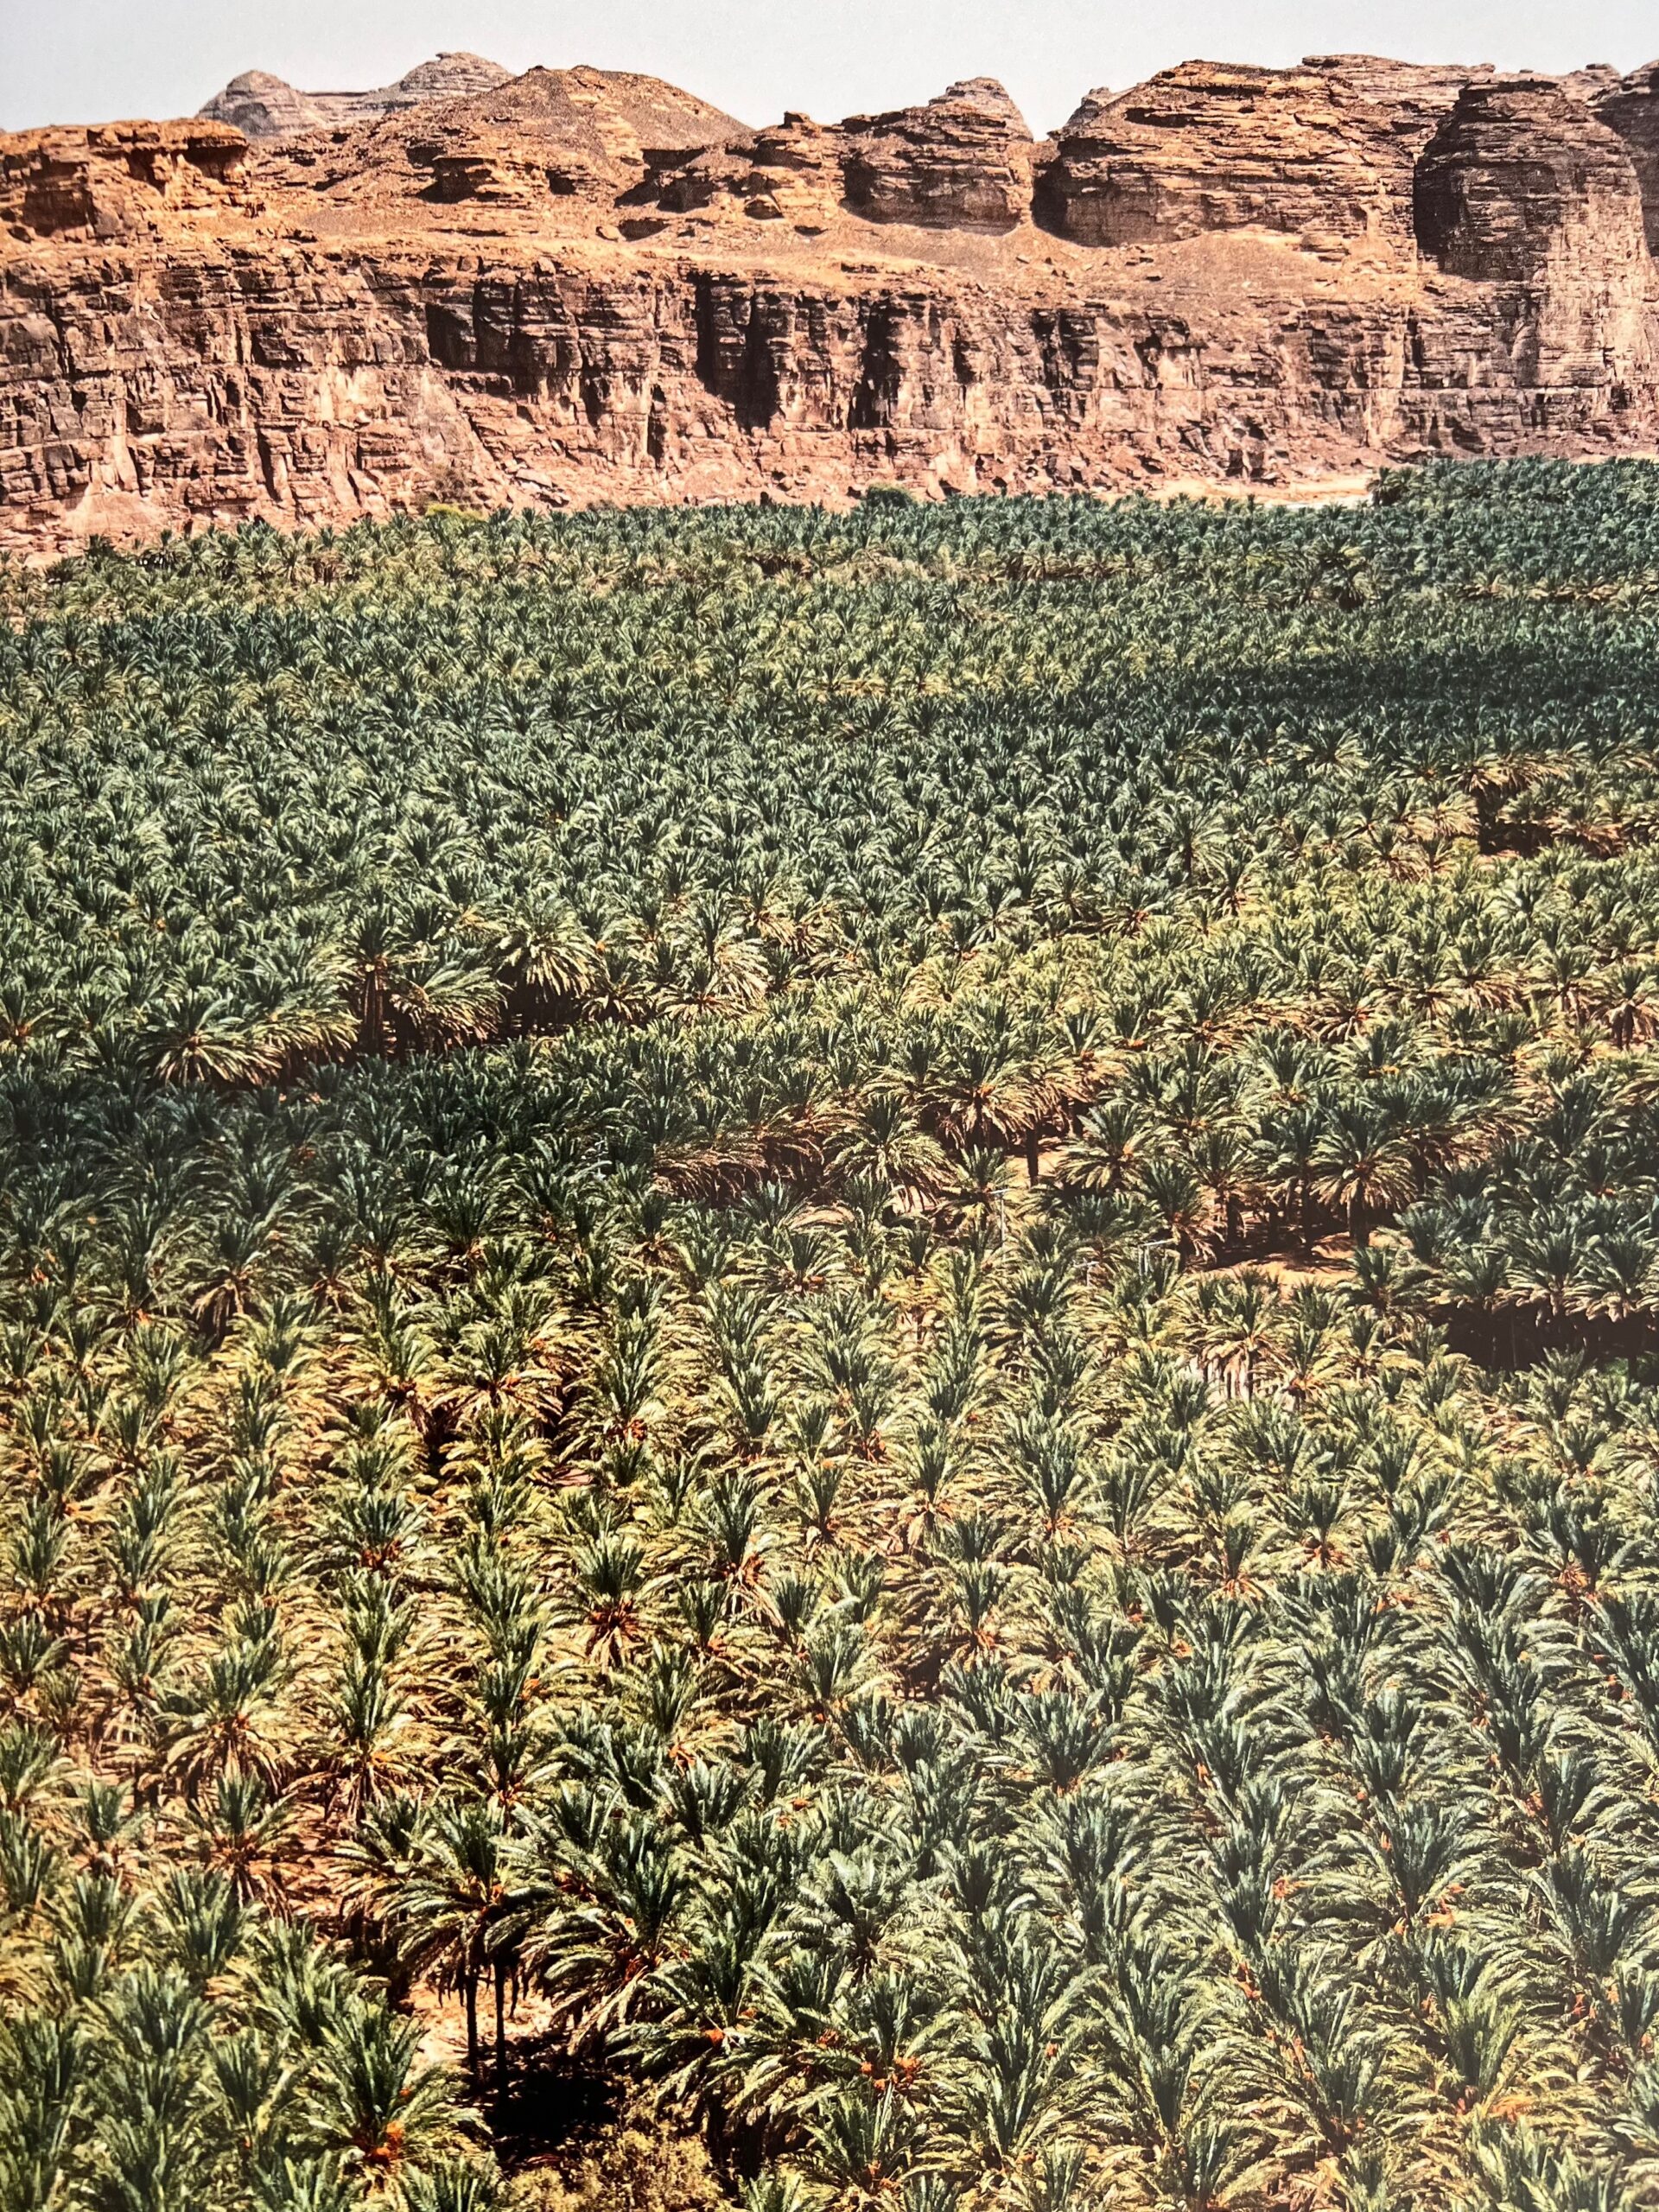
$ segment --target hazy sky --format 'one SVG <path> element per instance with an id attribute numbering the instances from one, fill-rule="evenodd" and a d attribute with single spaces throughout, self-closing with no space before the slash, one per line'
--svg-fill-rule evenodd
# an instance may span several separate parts
<path id="1" fill-rule="evenodd" d="M 308 89 L 361 88 L 387 81 L 439 48 L 470 48 L 515 68 L 584 63 L 657 73 L 757 124 L 799 107 L 823 119 L 924 98 L 965 74 L 1000 75 L 1039 130 L 1063 120 L 1084 90 L 1105 83 L 1119 88 L 1189 56 L 1284 64 L 1310 52 L 1368 50 L 1408 59 L 1480 61 L 1557 71 L 1605 60 L 1629 70 L 1659 51 L 1659 14 L 1651 0 L 1389 0 L 1154 1 L 1120 10 L 1078 0 L 1027 0 L 1014 7 L 975 0 L 0 0 L 0 127 L 189 113 L 237 72 L 261 67 Z"/>

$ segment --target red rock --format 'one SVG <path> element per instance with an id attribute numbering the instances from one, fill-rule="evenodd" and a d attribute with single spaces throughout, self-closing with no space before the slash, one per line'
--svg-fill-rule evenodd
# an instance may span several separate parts
<path id="1" fill-rule="evenodd" d="M 1409 154 L 1397 143 L 1391 110 L 1353 89 L 1337 71 L 1314 67 L 1283 72 L 1195 62 L 1181 65 L 1123 94 L 1092 93 L 1057 135 L 1055 153 L 1038 186 L 1039 213 L 1062 237 L 1099 248 L 1163 244 L 1217 232 L 1256 227 L 1322 243 L 1372 237 L 1395 245 L 1410 232 Z"/>
<path id="2" fill-rule="evenodd" d="M 0 223 L 16 238 L 118 238 L 152 225 L 236 208 L 251 212 L 257 202 L 246 188 L 246 143 L 238 131 L 214 122 L 194 120 L 161 124 L 141 122 L 51 129 L 0 137 Z"/>
<path id="3" fill-rule="evenodd" d="M 688 214 L 707 208 L 728 216 L 740 213 L 753 220 L 786 220 L 815 234 L 830 227 L 842 212 L 843 146 L 840 132 L 792 112 L 779 125 L 681 157 L 666 157 L 656 165 L 639 198 L 671 214 Z"/>
<path id="4" fill-rule="evenodd" d="M 657 79 L 627 73 L 537 68 L 486 92 L 383 116 L 341 133 L 313 134 L 257 150 L 257 174 L 273 190 L 330 194 L 340 199 L 383 207 L 387 201 L 485 198 L 536 207 L 550 196 L 613 202 L 645 178 L 651 156 L 662 149 L 690 150 L 720 143 L 742 131 L 736 119 Z"/>
<path id="5" fill-rule="evenodd" d="M 1053 149 L 1033 149 L 1002 94 L 970 84 L 920 108 L 829 128 L 797 115 L 759 133 L 657 80 L 593 71 L 535 71 L 504 87 L 255 147 L 213 122 L 16 134 L 0 147 L 0 547 L 49 556 L 100 530 L 122 541 L 257 515 L 285 527 L 395 513 L 440 497 L 480 504 L 757 498 L 844 500 L 874 482 L 944 491 L 1319 486 L 1425 454 L 1590 454 L 1659 448 L 1659 308 L 1636 183 L 1650 82 L 1595 93 L 1597 115 L 1560 85 L 1338 55 L 1279 73 L 1188 66 L 1131 93 L 1090 100 Z M 1023 212 L 1027 161 L 1045 228 Z"/>
<path id="6" fill-rule="evenodd" d="M 1416 226 L 1423 256 L 1459 284 L 1432 294 L 1445 336 L 1439 348 L 1440 365 L 1422 379 L 1460 381 L 1467 392 L 1530 388 L 1541 439 L 1577 404 L 1600 395 L 1591 413 L 1601 435 L 1616 442 L 1627 419 L 1641 437 L 1653 410 L 1659 324 L 1637 177 L 1624 143 L 1554 80 L 1521 78 L 1470 85 L 1417 164 Z"/>
<path id="7" fill-rule="evenodd" d="M 1599 94 L 1593 105 L 1596 118 L 1622 137 L 1637 173 L 1643 202 L 1646 232 L 1650 253 L 1659 257 L 1659 61 L 1656 60 Z"/>
<path id="8" fill-rule="evenodd" d="M 1014 229 L 1031 209 L 1033 143 L 1023 118 L 1001 84 L 988 78 L 959 82 L 925 105 L 878 116 L 852 118 L 842 124 L 843 187 L 848 209 L 870 221 L 995 232 Z"/>
<path id="9" fill-rule="evenodd" d="M 1615 281 L 1628 276 L 1643 291 L 1647 268 L 1641 196 L 1631 160 L 1620 137 L 1592 118 L 1587 108 L 1547 79 L 1516 78 L 1470 86 L 1421 158 L 1416 169 L 1415 227 L 1421 248 L 1449 273 L 1484 281 L 1522 283 L 1567 261 L 1579 276 Z"/>

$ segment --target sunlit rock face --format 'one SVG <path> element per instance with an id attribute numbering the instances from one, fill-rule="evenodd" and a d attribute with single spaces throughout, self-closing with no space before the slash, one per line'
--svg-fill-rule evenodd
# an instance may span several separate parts
<path id="1" fill-rule="evenodd" d="M 99 531 L 124 541 L 257 516 L 282 526 L 348 521 L 459 499 L 475 505 L 772 499 L 841 502 L 897 482 L 918 493 L 1353 488 L 1380 464 L 1431 454 L 1598 454 L 1659 447 L 1654 261 L 1656 69 L 1553 80 L 1328 54 L 1282 71 L 1192 62 L 1127 92 L 1091 93 L 1052 141 L 1038 143 L 1000 85 L 972 79 L 919 105 L 827 124 L 795 112 L 758 130 L 661 79 L 616 71 L 536 68 L 512 79 L 472 57 L 445 56 L 375 95 L 312 95 L 250 75 L 192 120 L 0 137 L 0 547 L 46 556 Z"/>

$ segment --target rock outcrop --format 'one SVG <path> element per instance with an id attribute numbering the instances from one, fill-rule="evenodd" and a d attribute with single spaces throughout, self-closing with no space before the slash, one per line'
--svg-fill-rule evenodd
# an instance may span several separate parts
<path id="1" fill-rule="evenodd" d="M 308 133 L 260 153 L 258 172 L 275 189 L 303 196 L 325 193 L 378 210 L 414 200 L 403 219 L 419 221 L 419 201 L 477 199 L 535 210 L 551 198 L 611 204 L 641 184 L 652 167 L 736 137 L 744 127 L 733 117 L 653 77 L 579 67 L 567 70 L 534 69 L 489 91 L 378 118 L 342 133 Z"/>
<path id="2" fill-rule="evenodd" d="M 1030 214 L 1035 148 L 1024 118 L 1000 82 L 979 78 L 957 84 L 925 105 L 874 117 L 850 118 L 842 125 L 843 194 L 849 211 L 870 221 L 994 232 L 1011 231 Z"/>
<path id="3" fill-rule="evenodd" d="M 49 239 L 63 242 L 124 239 L 140 232 L 161 232 L 189 219 L 255 210 L 258 202 L 246 183 L 247 145 L 241 134 L 220 124 L 194 120 L 156 124 L 142 122 L 51 129 L 0 137 L 0 226 L 16 241 Z"/>
<path id="4" fill-rule="evenodd" d="M 821 232 L 842 212 L 873 224 L 996 234 L 1014 230 L 1031 215 L 1036 148 L 1022 117 L 1004 88 L 994 79 L 963 81 L 923 105 L 824 126 L 798 112 L 785 116 L 783 125 L 691 154 L 682 161 L 658 156 L 648 188 L 634 196 L 673 214 L 711 208 Z M 636 222 L 635 235 L 655 226 Z"/>
<path id="5" fill-rule="evenodd" d="M 238 75 L 198 111 L 200 118 L 232 126 L 251 139 L 275 139 L 327 127 L 332 118 L 326 105 L 328 95 L 314 96 L 301 92 L 283 79 L 266 72 L 255 70 Z"/>
<path id="6" fill-rule="evenodd" d="M 1396 251 L 1411 236 L 1413 160 L 1468 80 L 1470 73 L 1423 69 L 1362 57 L 1319 57 L 1292 72 L 1187 63 L 1125 93 L 1092 92 L 1063 128 L 1039 187 L 1039 209 L 1059 235 L 1093 247 L 1154 245 L 1217 232 L 1257 228 L 1343 250 L 1367 237 Z"/>
<path id="7" fill-rule="evenodd" d="M 0 138 L 0 549 L 48 556 L 100 531 L 122 540 L 256 517 L 283 525 L 337 523 L 448 499 L 473 504 L 773 498 L 839 501 L 896 481 L 923 493 L 1245 486 L 1269 493 L 1359 484 L 1378 464 L 1428 455 L 1659 451 L 1659 288 L 1642 208 L 1656 73 L 1551 82 L 1338 54 L 1279 72 L 1188 64 L 1124 95 L 1091 95 L 1053 144 L 1035 145 L 1001 87 L 976 79 L 923 106 L 826 126 L 798 114 L 759 132 L 656 79 L 588 70 L 550 71 L 372 118 L 252 142 L 213 119 Z"/>
<path id="8" fill-rule="evenodd" d="M 1635 168 L 1643 201 L 1647 237 L 1651 254 L 1659 257 L 1659 60 L 1655 60 L 1598 94 L 1593 109 L 1598 119 L 1622 137 Z"/>
<path id="9" fill-rule="evenodd" d="M 276 139 L 314 130 L 342 128 L 381 116 L 486 92 L 511 80 L 512 73 L 480 55 L 449 51 L 423 63 L 391 86 L 367 92 L 305 92 L 267 72 L 250 71 L 234 79 L 198 111 L 202 118 L 231 124 L 251 139 Z"/>
<path id="10" fill-rule="evenodd" d="M 1654 279 L 1636 172 L 1624 143 L 1560 85 L 1548 79 L 1513 78 L 1469 86 L 1415 167 L 1415 227 L 1420 251 L 1441 271 L 1475 290 L 1445 306 L 1469 326 L 1462 346 L 1478 380 L 1491 389 L 1510 385 L 1535 391 L 1542 423 L 1563 395 L 1604 391 L 1611 418 L 1642 407 L 1654 390 L 1659 321 L 1654 315 Z"/>
<path id="11" fill-rule="evenodd" d="M 659 157 L 632 200 L 670 216 L 706 212 L 765 222 L 785 221 L 814 236 L 830 227 L 842 210 L 843 148 L 840 133 L 792 111 L 777 127 L 685 156 Z M 626 235 L 653 236 L 667 226 L 654 214 L 635 217 L 623 226 Z"/>
<path id="12" fill-rule="evenodd" d="M 1647 259 L 1640 187 L 1624 141 L 1550 79 L 1516 78 L 1468 86 L 1416 165 L 1415 230 L 1420 247 L 1450 274 L 1508 285 L 1536 283 L 1553 270 L 1593 286 L 1599 297 L 1609 285 L 1641 292 Z"/>

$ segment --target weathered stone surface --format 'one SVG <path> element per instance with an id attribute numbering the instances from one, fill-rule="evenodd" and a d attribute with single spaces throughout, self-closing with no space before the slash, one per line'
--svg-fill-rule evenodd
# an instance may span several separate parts
<path id="1" fill-rule="evenodd" d="M 257 515 L 284 526 L 391 513 L 435 499 L 541 504 L 768 497 L 838 501 L 895 480 L 920 492 L 1355 485 L 1379 463 L 1424 455 L 1659 450 L 1659 288 L 1642 227 L 1632 147 L 1557 85 L 1338 55 L 1276 73 L 1192 66 L 1118 99 L 1090 101 L 1057 148 L 1031 149 L 1015 116 L 982 84 L 894 117 L 828 128 L 798 115 L 757 133 L 656 79 L 543 70 L 480 94 L 254 147 L 211 121 L 0 139 L 0 547 L 41 556 L 104 531 L 123 541 Z M 1026 159 L 1037 174 L 1039 223 L 1010 194 Z M 854 195 L 848 172 L 874 148 L 880 175 Z"/>
<path id="2" fill-rule="evenodd" d="M 1613 415 L 1638 407 L 1655 381 L 1653 278 L 1636 174 L 1624 142 L 1556 83 L 1539 79 L 1510 79 L 1469 86 L 1419 162 L 1416 175 L 1416 228 L 1421 251 L 1445 273 L 1479 287 L 1478 326 L 1465 342 L 1471 357 L 1484 355 L 1487 372 L 1534 386 L 1546 411 L 1552 394 L 1604 391 Z"/>
<path id="3" fill-rule="evenodd" d="M 114 238 L 184 217 L 255 208 L 246 180 L 246 143 L 239 133 L 220 124 L 193 120 L 157 124 L 141 122 L 51 129 L 0 137 L 0 222 L 15 240 Z"/>
<path id="4" fill-rule="evenodd" d="M 1026 123 L 1001 85 L 982 78 L 956 85 L 926 105 L 880 115 L 852 117 L 838 126 L 823 126 L 797 112 L 781 124 L 658 167 L 641 198 L 673 214 L 707 209 L 822 230 L 843 211 L 871 223 L 996 234 L 1016 229 L 1031 213 L 1034 146 Z"/>
<path id="5" fill-rule="evenodd" d="M 1605 95 L 1618 90 L 1623 81 L 1617 69 L 1608 64 L 1594 64 L 1581 68 L 1556 79 L 1561 89 L 1573 97 L 1591 104 Z"/>
<path id="6" fill-rule="evenodd" d="M 848 208 L 868 220 L 992 232 L 1012 230 L 1030 213 L 1034 143 L 1020 112 L 999 82 L 987 78 L 959 82 L 925 105 L 878 116 L 851 118 L 842 125 L 843 188 Z"/>
<path id="7" fill-rule="evenodd" d="M 1491 79 L 1495 73 L 1490 65 L 1417 65 L 1367 54 L 1337 54 L 1309 57 L 1303 67 L 1326 78 L 1336 90 L 1384 111 L 1389 139 L 1407 166 L 1403 176 L 1398 166 L 1390 164 L 1391 188 L 1402 189 L 1408 202 L 1411 188 L 1409 169 L 1452 109 L 1466 86 Z"/>
<path id="8" fill-rule="evenodd" d="M 257 173 L 276 190 L 316 194 L 375 206 L 407 200 L 480 198 L 532 206 L 550 196 L 611 202 L 645 178 L 651 156 L 663 149 L 688 152 L 734 138 L 744 128 L 734 118 L 651 76 L 577 67 L 569 70 L 537 69 L 487 91 L 378 118 L 341 133 L 311 133 L 258 151 Z"/>
<path id="9" fill-rule="evenodd" d="M 450 51 L 423 63 L 391 86 L 366 92 L 305 92 L 269 73 L 251 70 L 235 78 L 199 111 L 202 117 L 229 124 L 252 139 L 288 137 L 309 130 L 343 127 L 385 114 L 486 92 L 510 80 L 512 73 L 480 55 Z"/>
<path id="10" fill-rule="evenodd" d="M 1594 101 L 1596 118 L 1615 131 L 1624 142 L 1637 173 L 1643 203 L 1647 238 L 1651 253 L 1659 257 L 1659 60 L 1655 60 L 1600 93 Z"/>
<path id="11" fill-rule="evenodd" d="M 717 216 L 739 214 L 756 221 L 786 221 L 815 235 L 831 226 L 842 211 L 843 144 L 842 133 L 793 111 L 776 126 L 690 156 L 660 162 L 635 197 L 672 215 L 710 210 Z M 637 235 L 654 234 L 662 226 L 645 218 L 632 226 Z"/>
<path id="12" fill-rule="evenodd" d="M 1414 64 L 1370 54 L 1333 54 L 1306 56 L 1302 68 L 1326 77 L 1357 96 L 1395 111 L 1407 133 L 1421 125 L 1428 136 L 1454 105 L 1466 84 L 1491 78 L 1495 73 L 1490 64 Z"/>
<path id="13" fill-rule="evenodd" d="M 254 70 L 238 75 L 198 111 L 201 117 L 235 127 L 251 139 L 282 137 L 327 127 L 332 118 L 323 100 L 299 91 L 285 80 L 267 72 Z"/>
<path id="14" fill-rule="evenodd" d="M 1503 283 L 1524 283 L 1563 264 L 1597 283 L 1641 276 L 1647 263 L 1640 192 L 1630 158 L 1620 137 L 1592 118 L 1587 108 L 1547 79 L 1516 78 L 1468 86 L 1416 166 L 1415 227 L 1421 248 L 1451 274 Z"/>
<path id="15" fill-rule="evenodd" d="M 1372 237 L 1392 246 L 1409 232 L 1409 148 L 1402 149 L 1389 106 L 1363 96 L 1337 70 L 1311 67 L 1284 72 L 1190 62 L 1121 95 L 1091 93 L 1061 130 L 1037 191 L 1039 216 L 1064 237 L 1096 248 L 1160 244 L 1217 232 L 1257 227 L 1325 243 Z"/>

